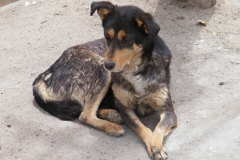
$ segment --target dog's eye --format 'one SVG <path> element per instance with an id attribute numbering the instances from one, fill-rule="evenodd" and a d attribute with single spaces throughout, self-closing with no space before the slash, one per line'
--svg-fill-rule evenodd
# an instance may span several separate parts
<path id="1" fill-rule="evenodd" d="M 123 42 L 126 43 L 131 41 L 130 37 L 128 36 L 126 36 L 123 38 Z"/>
<path id="2" fill-rule="evenodd" d="M 105 36 L 106 38 L 110 38 L 110 35 L 106 33 Z"/>

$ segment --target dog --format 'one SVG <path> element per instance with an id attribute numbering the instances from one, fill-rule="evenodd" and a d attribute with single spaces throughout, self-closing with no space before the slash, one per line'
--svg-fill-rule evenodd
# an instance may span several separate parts
<path id="1" fill-rule="evenodd" d="M 135 6 L 116 6 L 110 2 L 102 1 L 100 2 L 92 2 L 90 15 L 93 15 L 96 10 L 102 22 L 102 26 L 104 30 L 104 38 L 69 48 L 61 56 L 49 69 L 39 75 L 33 82 L 33 94 L 39 106 L 51 114 L 63 120 L 70 120 L 79 117 L 80 122 L 91 126 L 103 131 L 112 136 L 120 136 L 124 134 L 124 130 L 118 123 L 124 122 L 138 134 L 145 144 L 150 158 L 160 160 L 168 158 L 163 148 L 163 139 L 171 130 L 177 126 L 177 117 L 174 111 L 171 98 L 169 85 L 170 81 L 170 73 L 171 53 L 165 43 L 158 35 L 160 29 L 159 25 L 155 22 L 151 14 L 147 13 Z M 153 132 L 141 122 L 138 115 L 143 116 L 154 111 L 159 115 L 160 119 Z"/>

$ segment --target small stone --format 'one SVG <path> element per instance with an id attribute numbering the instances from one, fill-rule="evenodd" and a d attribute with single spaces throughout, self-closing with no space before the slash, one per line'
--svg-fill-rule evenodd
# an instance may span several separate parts
<path id="1" fill-rule="evenodd" d="M 7 127 L 10 128 L 11 126 L 12 125 L 8 124 Z"/>
<path id="2" fill-rule="evenodd" d="M 195 24 L 202 26 L 207 26 L 207 23 L 205 21 L 201 20 L 200 20 Z"/>
<path id="3" fill-rule="evenodd" d="M 183 16 L 179 16 L 175 18 L 178 20 L 182 20 L 186 18 Z"/>
<path id="4" fill-rule="evenodd" d="M 224 85 L 224 82 L 220 82 L 219 85 Z"/>
<path id="5" fill-rule="evenodd" d="M 25 6 L 27 6 L 31 3 L 28 1 L 26 3 L 25 1 Z"/>
<path id="6" fill-rule="evenodd" d="M 41 24 L 43 24 L 47 22 L 47 20 L 43 20 L 42 22 L 41 20 Z"/>
<path id="7" fill-rule="evenodd" d="M 61 13 L 62 12 L 58 11 L 53 14 L 55 15 L 61 15 Z"/>

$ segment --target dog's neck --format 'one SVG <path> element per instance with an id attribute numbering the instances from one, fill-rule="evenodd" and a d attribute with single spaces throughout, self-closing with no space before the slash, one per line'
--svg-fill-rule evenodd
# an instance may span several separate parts
<path id="1" fill-rule="evenodd" d="M 143 77 L 150 78 L 149 81 L 151 78 L 155 79 L 158 75 L 162 73 L 162 71 L 168 67 L 169 67 L 171 59 L 171 55 L 170 51 L 162 39 L 158 36 L 156 36 L 154 40 L 152 48 L 143 54 L 144 57 L 145 55 L 145 59 L 143 56 L 140 65 L 138 65 L 138 69 L 135 74 L 137 75 L 141 75 Z"/>
<path id="2" fill-rule="evenodd" d="M 122 76 L 122 78 L 126 81 L 131 84 L 134 89 L 136 96 L 142 97 L 145 93 L 145 89 L 149 87 L 149 85 L 153 85 L 156 83 L 160 83 L 165 82 L 163 81 L 169 78 L 165 78 L 169 76 L 166 70 L 170 63 L 171 56 L 170 52 L 164 43 L 161 39 L 157 38 L 156 38 L 154 42 L 154 45 L 152 50 L 148 53 L 144 53 L 135 55 L 131 60 L 129 64 L 125 66 L 121 72 L 115 73 L 117 75 L 116 78 Z M 143 54 L 149 54 L 148 57 L 144 57 Z M 160 41 L 162 41 L 160 44 L 158 44 L 160 39 Z"/>

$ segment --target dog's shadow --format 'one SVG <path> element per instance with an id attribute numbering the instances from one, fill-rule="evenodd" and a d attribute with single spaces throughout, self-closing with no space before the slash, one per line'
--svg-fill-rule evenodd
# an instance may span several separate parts
<path id="1" fill-rule="evenodd" d="M 32 101 L 33 106 L 37 109 L 42 113 L 46 115 L 50 115 L 50 114 L 40 107 L 39 106 L 35 100 L 34 97 Z"/>

